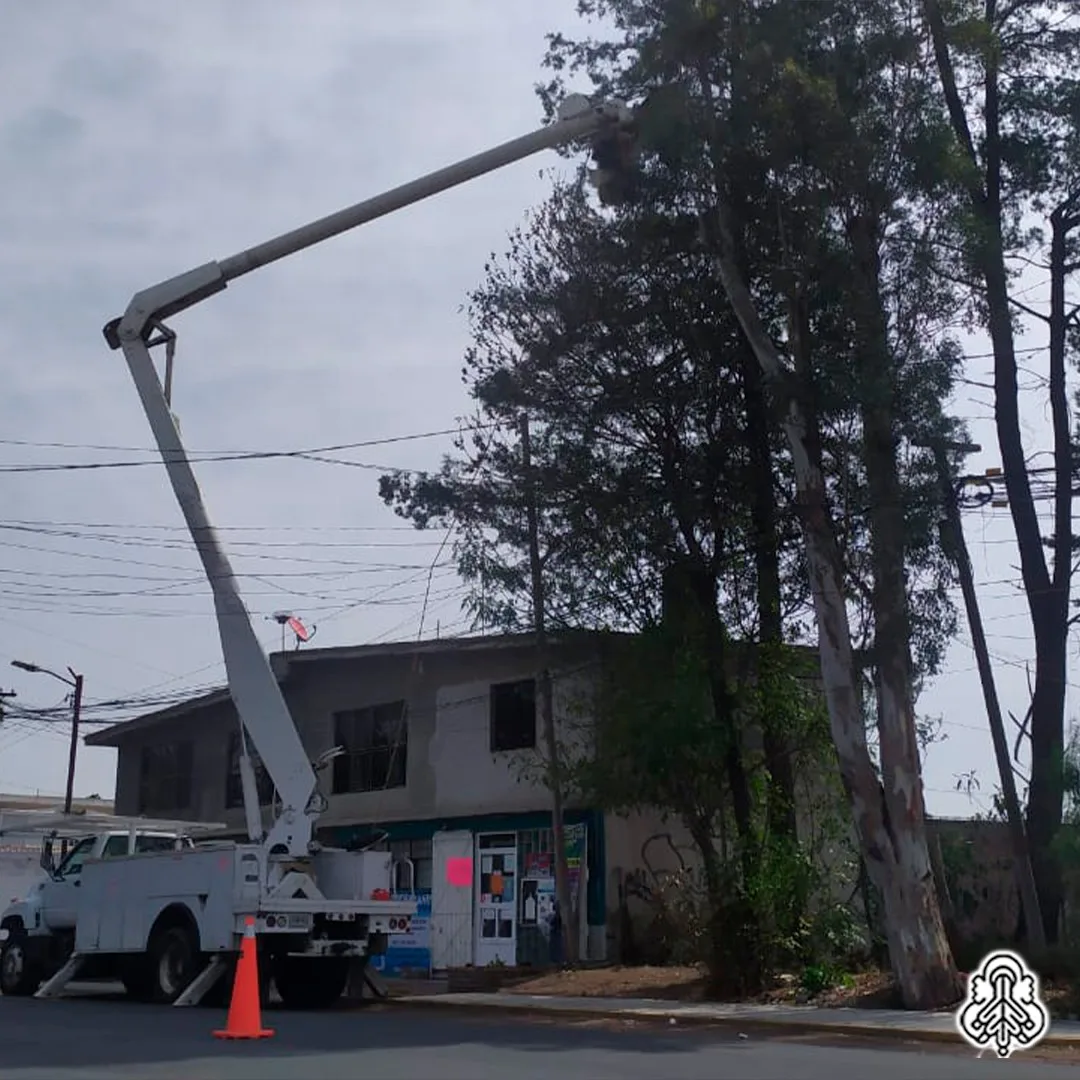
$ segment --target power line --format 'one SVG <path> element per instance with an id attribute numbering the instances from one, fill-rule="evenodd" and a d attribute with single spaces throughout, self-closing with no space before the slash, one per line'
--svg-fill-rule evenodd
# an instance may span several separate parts
<path id="1" fill-rule="evenodd" d="M 386 445 L 458 434 L 471 430 L 497 426 L 493 424 L 471 424 L 463 426 L 392 436 L 369 440 L 288 451 L 265 451 L 228 449 L 189 451 L 194 455 L 200 454 L 216 456 L 238 454 L 261 456 L 265 454 L 324 453 Z M 90 444 L 57 442 L 42 442 L 0 438 L 0 444 L 36 448 L 81 449 L 98 451 L 144 453 L 156 455 L 160 453 L 158 447 L 137 447 L 121 445 Z"/>
<path id="2" fill-rule="evenodd" d="M 368 469 L 391 471 L 412 471 L 384 465 L 335 458 L 328 455 L 351 450 L 397 444 L 464 433 L 499 426 L 492 423 L 415 433 L 399 436 L 291 450 L 232 451 L 191 451 L 188 456 L 193 464 L 228 461 L 259 461 L 279 459 L 296 459 Z M 24 473 L 134 468 L 160 464 L 159 456 L 140 460 L 87 462 L 33 463 L 0 466 L 0 473 Z M 157 450 L 149 448 L 115 447 L 57 443 L 39 444 L 15 440 L 0 440 L 1 444 L 70 449 L 91 449 L 138 453 L 159 454 Z"/>
<path id="3" fill-rule="evenodd" d="M 167 537 L 111 534 L 107 532 L 94 532 L 83 529 L 0 522 L 0 531 L 11 533 L 54 537 L 62 539 L 77 539 L 126 546 L 173 550 L 195 550 L 195 541 L 189 536 Z M 230 539 L 228 543 L 230 550 L 249 548 L 258 550 L 307 548 L 352 549 L 365 548 L 369 549 L 439 547 L 439 541 L 426 539 L 408 540 L 351 540 L 329 541 L 310 540 L 270 541 L 254 539 Z"/>
<path id="4" fill-rule="evenodd" d="M 413 525 L 358 526 L 313 524 L 309 525 L 259 525 L 235 526 L 214 524 L 214 528 L 217 533 L 248 532 L 316 532 L 320 533 L 329 532 L 345 533 L 360 532 L 442 532 L 433 528 L 418 528 Z M 58 521 L 46 519 L 13 519 L 0 519 L 2 525 L 65 529 L 125 531 L 152 530 L 182 533 L 188 533 L 187 525 L 154 523 L 117 523 Z"/>
<path id="5" fill-rule="evenodd" d="M 45 600 L 35 603 L 19 603 L 20 596 L 4 603 L 4 610 L 11 613 L 54 614 L 71 617 L 130 618 L 134 617 L 156 619 L 216 619 L 216 613 L 209 607 L 205 610 L 161 610 L 121 607 L 50 605 Z M 419 604 L 423 598 L 423 591 L 404 596 L 392 597 L 371 596 L 360 598 L 349 604 L 305 605 L 305 612 L 312 617 L 332 618 L 352 607 L 399 607 Z M 443 598 L 466 593 L 468 587 L 459 585 L 436 594 L 432 598 Z M 251 613 L 256 618 L 272 615 L 272 608 L 260 609 L 252 608 Z M 400 587 L 401 583 L 394 582 L 387 589 Z"/>
<path id="6" fill-rule="evenodd" d="M 193 568 L 134 559 L 126 556 L 111 556 L 89 551 L 74 551 L 36 546 L 9 541 L 0 540 L 0 547 L 33 552 L 37 554 L 57 555 L 123 564 L 172 571 L 184 574 L 192 573 Z M 237 557 L 329 567 L 352 567 L 357 565 L 356 560 L 346 559 L 315 559 L 303 556 L 274 555 L 257 552 L 239 553 Z M 425 547 L 435 546 L 428 542 L 418 545 Z M 410 547 L 415 545 L 404 544 L 395 546 Z M 146 545 L 130 545 L 134 547 L 143 547 Z M 182 550 L 194 550 L 193 546 Z"/>

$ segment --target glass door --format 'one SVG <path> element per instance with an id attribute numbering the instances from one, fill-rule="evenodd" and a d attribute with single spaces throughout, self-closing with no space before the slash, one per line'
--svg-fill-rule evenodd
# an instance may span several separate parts
<path id="1" fill-rule="evenodd" d="M 513 967 L 516 963 L 517 855 L 515 834 L 478 837 L 477 880 L 477 912 L 476 967 L 483 967 L 495 964 Z"/>

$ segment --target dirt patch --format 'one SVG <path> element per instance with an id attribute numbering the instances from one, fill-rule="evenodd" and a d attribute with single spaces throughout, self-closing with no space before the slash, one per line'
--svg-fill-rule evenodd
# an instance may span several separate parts
<path id="1" fill-rule="evenodd" d="M 663 1000 L 699 1001 L 704 999 L 706 980 L 703 969 L 695 966 L 633 967 L 612 966 L 608 967 L 550 972 L 526 979 L 506 988 L 507 994 L 552 995 L 576 997 L 647 998 Z"/>
<path id="2" fill-rule="evenodd" d="M 658 1000 L 707 1001 L 707 981 L 704 969 L 696 966 L 628 967 L 608 967 L 550 972 L 524 979 L 505 989 L 506 993 L 580 997 L 647 998 Z M 900 1006 L 891 976 L 877 972 L 868 972 L 849 977 L 844 984 L 824 991 L 815 996 L 808 995 L 795 976 L 782 976 L 774 987 L 752 1000 L 759 1003 L 780 1004 L 814 1004 L 826 1007 L 891 1008 Z"/>
<path id="3" fill-rule="evenodd" d="M 805 990 L 796 976 L 790 975 L 780 977 L 776 986 L 762 995 L 758 1000 L 773 1004 L 810 1004 L 827 1008 L 891 1009 L 903 1007 L 894 980 L 890 974 L 877 971 L 868 971 L 846 976 L 840 984 L 812 995 Z"/>

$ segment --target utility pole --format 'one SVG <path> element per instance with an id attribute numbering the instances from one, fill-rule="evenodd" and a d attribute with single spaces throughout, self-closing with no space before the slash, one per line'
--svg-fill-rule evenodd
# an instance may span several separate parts
<path id="1" fill-rule="evenodd" d="M 926 445 L 934 451 L 945 512 L 943 527 L 950 534 L 992 737 L 1013 853 L 1017 882 L 1029 945 L 1034 952 L 1041 952 L 1047 946 L 1023 818 L 1021 813 L 1002 715 L 975 589 L 974 579 L 960 515 L 957 493 L 950 477 L 946 455 L 949 450 L 973 454 L 981 449 L 979 445 L 938 440 Z"/>
<path id="2" fill-rule="evenodd" d="M 562 929 L 565 962 L 574 963 L 578 956 L 578 928 L 573 924 L 565 839 L 562 776 L 554 719 L 553 696 L 546 631 L 544 588 L 539 543 L 539 521 L 535 477 L 532 464 L 529 420 L 527 412 L 521 412 L 520 432 L 525 491 L 533 616 L 537 653 L 537 672 L 536 685 L 541 724 L 543 729 L 547 762 L 547 781 L 552 797 L 553 864 L 557 905 Z"/>
<path id="3" fill-rule="evenodd" d="M 72 806 L 81 713 L 83 690 L 83 675 L 72 672 L 74 682 L 71 729 L 68 765 L 65 794 L 64 813 L 70 815 Z"/>
<path id="4" fill-rule="evenodd" d="M 70 814 L 72 805 L 83 692 L 83 676 L 68 668 L 69 678 L 38 665 L 17 660 L 13 660 L 11 665 L 26 672 L 46 674 L 72 688 L 72 720 L 64 808 L 64 814 Z"/>

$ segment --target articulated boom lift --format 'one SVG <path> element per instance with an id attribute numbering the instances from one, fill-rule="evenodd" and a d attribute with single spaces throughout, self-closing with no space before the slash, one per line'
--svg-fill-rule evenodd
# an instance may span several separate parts
<path id="1" fill-rule="evenodd" d="M 318 790 L 316 772 L 338 751 L 332 750 L 313 764 L 307 756 L 276 679 L 258 641 L 227 556 L 209 518 L 171 410 L 171 375 L 176 336 L 164 321 L 225 289 L 236 278 L 421 200 L 541 151 L 583 140 L 591 141 L 601 198 L 626 191 L 621 166 L 630 165 L 632 116 L 620 103 L 594 105 L 580 95 L 566 100 L 556 120 L 546 127 L 215 263 L 210 263 L 135 294 L 123 316 L 104 327 L 108 345 L 123 352 L 175 494 L 212 589 L 228 683 L 241 725 L 241 774 L 249 843 L 207 840 L 194 845 L 165 833 L 166 852 L 146 821 L 128 835 L 88 837 L 57 866 L 48 851 L 41 862 L 48 878 L 0 916 L 0 988 L 6 994 L 54 997 L 74 977 L 120 977 L 133 995 L 172 1004 L 194 1004 L 217 987 L 238 953 L 247 918 L 254 917 L 267 970 L 287 1006 L 329 1006 L 343 991 L 350 974 L 385 947 L 390 935 L 407 931 L 416 905 L 388 899 L 392 868 L 389 853 L 328 850 L 314 840 L 314 830 L 327 802 Z M 251 737 L 280 798 L 272 823 L 264 830 L 246 738 Z M 166 345 L 164 388 L 157 375 L 151 349 Z"/>
<path id="2" fill-rule="evenodd" d="M 223 260 L 209 263 L 135 294 L 122 318 L 109 322 L 104 331 L 109 346 L 123 352 L 182 511 L 212 588 L 229 688 L 245 731 L 251 737 L 277 790 L 281 811 L 264 838 L 249 758 L 242 756 L 244 799 L 251 839 L 263 843 L 268 854 L 304 858 L 311 852 L 313 826 L 325 808 L 316 779 L 267 658 L 256 637 L 227 556 L 212 525 L 149 350 L 164 343 L 171 351 L 176 337 L 163 321 L 224 290 L 229 282 L 269 264 L 540 151 L 591 139 L 597 159 L 610 164 L 632 126 L 632 114 L 619 102 L 595 106 L 579 94 L 566 99 L 555 123 L 306 225 Z"/>

